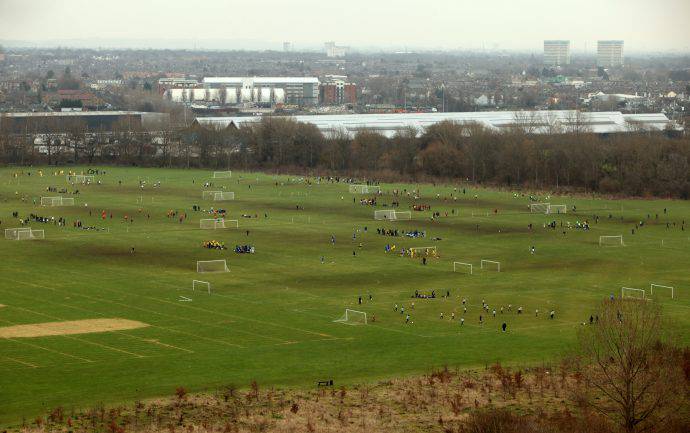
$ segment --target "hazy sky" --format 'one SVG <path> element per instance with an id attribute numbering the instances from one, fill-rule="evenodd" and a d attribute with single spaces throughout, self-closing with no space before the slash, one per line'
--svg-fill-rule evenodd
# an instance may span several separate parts
<path id="1" fill-rule="evenodd" d="M 323 0 L 196 0 L 0 0 L 0 41 L 38 41 L 49 44 L 72 39 L 88 40 L 91 46 L 113 46 L 115 40 L 125 41 L 117 45 L 153 46 L 218 48 L 220 39 L 226 41 L 228 49 L 257 48 L 257 44 L 267 48 L 281 49 L 283 41 L 291 41 L 296 49 L 318 47 L 328 40 L 358 48 L 370 47 L 472 49 L 484 47 L 541 51 L 543 39 L 570 39 L 574 53 L 586 48 L 592 52 L 598 39 L 624 39 L 627 52 L 666 50 L 690 51 L 690 0 Z"/>

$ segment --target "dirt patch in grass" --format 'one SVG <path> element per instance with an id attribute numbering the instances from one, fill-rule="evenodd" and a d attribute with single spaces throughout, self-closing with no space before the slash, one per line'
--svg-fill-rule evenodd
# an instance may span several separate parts
<path id="1" fill-rule="evenodd" d="M 32 324 L 16 325 L 4 327 L 0 327 L 0 338 L 28 338 L 50 336 L 72 335 L 76 334 L 95 333 L 118 331 L 134 329 L 150 326 L 145 323 L 131 320 L 115 318 L 105 318 L 103 319 L 91 319 L 71 321 L 51 322 Z"/>
<path id="2" fill-rule="evenodd" d="M 6 306 L 2 304 L 1 305 L 0 303 L 0 308 L 2 308 Z"/>

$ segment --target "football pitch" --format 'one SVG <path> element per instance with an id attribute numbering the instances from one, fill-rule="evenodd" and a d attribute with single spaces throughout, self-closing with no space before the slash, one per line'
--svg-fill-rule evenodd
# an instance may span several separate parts
<path id="1" fill-rule="evenodd" d="M 671 328 L 686 344 L 690 339 L 690 202 L 663 200 L 610 200 L 589 196 L 539 196 L 541 202 L 567 206 L 567 213 L 529 212 L 529 191 L 500 191 L 459 184 L 381 184 L 382 195 L 350 193 L 347 183 L 290 176 L 232 172 L 232 177 L 214 179 L 212 170 L 107 168 L 89 184 L 67 183 L 67 171 L 86 172 L 87 168 L 0 168 L 0 229 L 20 227 L 19 218 L 41 217 L 49 220 L 25 224 L 44 233 L 45 239 L 0 239 L 0 425 L 15 424 L 60 405 L 67 409 L 125 402 L 171 394 L 178 385 L 194 391 L 232 384 L 244 388 L 254 379 L 262 386 L 313 387 L 317 381 L 333 379 L 336 386 L 422 372 L 439 366 L 480 367 L 496 362 L 528 366 L 557 360 L 574 342 L 577 330 L 593 314 L 598 303 L 626 287 L 644 290 L 625 293 L 660 303 Z M 226 229 L 200 229 L 200 220 L 215 218 L 210 209 L 226 209 Z M 230 272 L 197 273 L 197 261 L 225 260 Z M 411 220 L 374 220 L 375 210 L 411 211 Z M 437 256 L 428 258 L 401 256 L 402 248 L 436 247 Z M 368 324 L 337 322 L 348 309 L 366 313 Z M 41 197 L 74 197 L 73 206 L 41 206 Z M 203 191 L 234 192 L 234 200 L 216 201 Z M 209 241 L 223 242 L 229 249 L 208 249 L 201 245 Z M 398 229 L 400 237 L 377 234 L 380 229 Z M 210 295 L 205 285 L 192 291 L 193 279 L 210 283 Z M 253 247 L 253 253 L 236 253 L 235 245 Z M 600 236 L 622 236 L 623 245 L 614 237 L 600 245 Z M 376 197 L 376 206 L 360 203 L 360 199 Z M 418 230 L 426 236 L 408 237 L 401 233 Z M 414 298 L 415 291 L 425 295 L 435 292 L 436 298 Z M 412 211 L 413 204 L 430 206 L 430 210 Z M 588 220 L 590 230 L 575 226 Z M 555 229 L 544 226 L 555 220 Z"/>

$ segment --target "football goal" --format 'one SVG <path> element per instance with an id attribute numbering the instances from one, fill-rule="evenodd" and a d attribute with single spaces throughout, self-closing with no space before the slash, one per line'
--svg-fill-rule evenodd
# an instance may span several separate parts
<path id="1" fill-rule="evenodd" d="M 219 218 L 215 219 L 201 219 L 200 222 L 200 228 L 203 229 L 225 229 L 226 227 L 225 223 L 226 221 L 222 218 Z"/>
<path id="2" fill-rule="evenodd" d="M 566 214 L 567 212 L 567 206 L 565 205 L 549 205 L 546 212 L 548 214 Z"/>
<path id="3" fill-rule="evenodd" d="M 356 325 L 367 324 L 367 316 L 365 312 L 350 309 L 346 309 L 344 315 L 338 319 L 333 321 L 350 325 Z"/>
<path id="4" fill-rule="evenodd" d="M 599 245 L 602 246 L 625 246 L 622 235 L 617 235 L 615 236 L 600 236 L 599 239 Z"/>
<path id="5" fill-rule="evenodd" d="M 498 272 L 502 271 L 501 270 L 501 263 L 497 261 L 482 259 L 480 262 L 480 267 L 481 269 L 485 269 L 485 267 L 490 269 L 494 269 Z"/>
<path id="6" fill-rule="evenodd" d="M 430 247 L 417 247 L 409 248 L 411 258 L 420 257 L 437 257 L 437 249 L 434 245 Z"/>
<path id="7" fill-rule="evenodd" d="M 396 211 L 392 210 L 376 210 L 374 216 L 376 220 L 396 220 Z"/>
<path id="8" fill-rule="evenodd" d="M 210 282 L 203 281 L 199 280 L 193 280 L 192 283 L 192 290 L 195 291 L 199 290 L 200 291 L 205 291 L 209 294 L 211 294 L 211 287 Z"/>
<path id="9" fill-rule="evenodd" d="M 530 212 L 535 213 L 548 213 L 549 207 L 550 207 L 550 203 L 534 203 L 529 205 L 530 209 Z"/>
<path id="10" fill-rule="evenodd" d="M 24 240 L 45 239 L 44 230 L 35 230 L 28 227 L 24 227 L 20 228 L 13 228 L 5 229 L 5 239 L 12 240 Z"/>
<path id="11" fill-rule="evenodd" d="M 222 193 L 222 191 L 203 191 L 202 194 L 202 199 L 213 199 L 216 193 Z"/>
<path id="12" fill-rule="evenodd" d="M 411 220 L 412 218 L 412 212 L 410 211 L 396 211 L 394 212 L 395 218 L 393 219 L 400 220 Z"/>
<path id="13" fill-rule="evenodd" d="M 225 259 L 220 260 L 197 261 L 197 272 L 200 273 L 225 272 L 230 272 Z"/>
<path id="14" fill-rule="evenodd" d="M 357 194 L 380 193 L 381 191 L 379 186 L 361 185 L 349 185 L 349 192 L 352 193 Z"/>
<path id="15" fill-rule="evenodd" d="M 233 192 L 216 192 L 213 196 L 213 200 L 216 201 L 225 201 L 234 200 L 235 198 L 235 193 Z"/>
<path id="16" fill-rule="evenodd" d="M 673 286 L 662 285 L 660 284 L 651 283 L 650 286 L 650 295 L 654 295 L 654 290 L 655 288 L 660 289 L 664 289 L 662 290 L 669 291 L 670 289 L 671 299 L 674 299 L 674 290 L 675 290 Z"/>
<path id="17" fill-rule="evenodd" d="M 643 289 L 632 288 L 626 287 L 621 287 L 621 298 L 623 299 L 627 298 L 632 299 L 644 300 L 648 298 L 646 298 L 646 291 Z"/>
<path id="18" fill-rule="evenodd" d="M 94 182 L 94 176 L 90 175 L 67 175 L 67 182 L 74 183 L 81 183 L 83 184 L 90 183 Z"/>
<path id="19" fill-rule="evenodd" d="M 473 273 L 473 265 L 469 263 L 459 262 L 453 262 L 453 272 L 458 272 L 458 268 L 461 271 L 465 270 L 465 273 L 469 273 L 471 276 Z"/>
<path id="20" fill-rule="evenodd" d="M 74 206 L 74 198 L 57 196 L 55 197 L 41 197 L 41 206 Z"/>
<path id="21" fill-rule="evenodd" d="M 232 172 L 233 171 L 214 171 L 213 174 L 213 178 L 216 179 L 231 178 Z"/>

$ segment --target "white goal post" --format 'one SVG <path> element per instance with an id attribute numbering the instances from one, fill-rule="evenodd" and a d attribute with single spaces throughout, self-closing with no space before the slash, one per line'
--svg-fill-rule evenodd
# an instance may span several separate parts
<path id="1" fill-rule="evenodd" d="M 380 194 L 381 190 L 379 186 L 361 185 L 349 185 L 349 192 L 352 193 L 357 194 L 362 194 L 375 193 Z"/>
<path id="2" fill-rule="evenodd" d="M 376 210 L 375 213 L 374 218 L 377 220 L 396 220 L 396 211 L 394 210 Z"/>
<path id="3" fill-rule="evenodd" d="M 567 206 L 565 205 L 549 205 L 546 211 L 547 214 L 555 214 L 553 213 L 560 214 L 566 214 L 567 212 Z"/>
<path id="4" fill-rule="evenodd" d="M 74 206 L 74 198 L 57 196 L 55 197 L 41 197 L 41 206 Z"/>
<path id="5" fill-rule="evenodd" d="M 202 199 L 213 199 L 216 193 L 222 193 L 222 191 L 203 191 L 202 194 Z"/>
<path id="6" fill-rule="evenodd" d="M 625 246 L 622 235 L 617 235 L 613 236 L 609 235 L 610 236 L 600 236 L 599 239 L 599 245 L 602 246 Z"/>
<path id="7" fill-rule="evenodd" d="M 232 171 L 214 171 L 213 174 L 213 178 L 216 179 L 231 178 L 232 174 Z"/>
<path id="8" fill-rule="evenodd" d="M 211 294 L 211 286 L 210 282 L 203 281 L 199 280 L 192 280 L 192 291 L 200 290 L 203 291 L 207 291 L 208 294 Z"/>
<path id="9" fill-rule="evenodd" d="M 455 261 L 454 263 L 453 261 L 453 272 L 457 272 L 458 268 L 463 269 L 469 269 L 469 274 L 472 275 L 473 273 L 473 265 L 469 263 Z"/>
<path id="10" fill-rule="evenodd" d="M 533 212 L 544 213 L 548 213 L 550 203 L 534 203 L 529 205 L 530 211 L 530 212 L 535 213 Z"/>
<path id="11" fill-rule="evenodd" d="M 201 219 L 200 222 L 200 229 L 222 229 L 226 228 L 225 221 L 223 218 L 218 218 L 214 219 Z"/>
<path id="12" fill-rule="evenodd" d="M 675 289 L 673 286 L 664 285 L 652 283 L 650 285 L 650 295 L 654 295 L 654 288 L 661 289 L 670 289 L 671 295 L 671 299 L 674 299 L 674 295 Z"/>
<path id="13" fill-rule="evenodd" d="M 223 272 L 230 272 L 225 259 L 221 259 L 219 260 L 197 261 L 197 272 L 200 273 Z"/>
<path id="14" fill-rule="evenodd" d="M 365 312 L 350 309 L 346 309 L 344 315 L 338 319 L 334 320 L 334 322 L 342 323 L 350 325 L 358 325 L 362 324 L 367 325 L 367 316 Z"/>
<path id="15" fill-rule="evenodd" d="M 646 299 L 646 292 L 644 289 L 640 289 L 627 287 L 621 287 L 621 299 L 628 298 L 644 300 Z"/>
<path id="16" fill-rule="evenodd" d="M 90 183 L 94 182 L 94 176 L 92 175 L 79 175 L 73 174 L 75 175 L 67 175 L 66 178 L 67 182 L 74 183 Z"/>
<path id="17" fill-rule="evenodd" d="M 485 268 L 485 263 L 487 268 L 491 265 L 495 268 L 497 272 L 501 272 L 501 263 L 498 261 L 488 260 L 483 258 L 480 262 L 480 268 L 483 269 Z"/>
<path id="18" fill-rule="evenodd" d="M 45 234 L 43 229 L 35 230 L 28 227 L 22 227 L 20 228 L 13 228 L 5 229 L 5 239 L 12 240 L 24 240 L 45 239 Z"/>
<path id="19" fill-rule="evenodd" d="M 216 192 L 213 196 L 213 200 L 216 201 L 225 201 L 234 200 L 235 198 L 235 193 L 233 192 Z"/>

